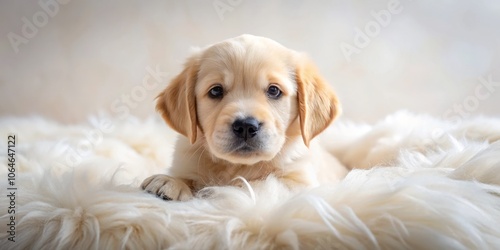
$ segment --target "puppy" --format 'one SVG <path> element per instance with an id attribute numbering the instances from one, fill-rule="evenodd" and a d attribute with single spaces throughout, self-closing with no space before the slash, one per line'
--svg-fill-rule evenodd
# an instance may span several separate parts
<path id="1" fill-rule="evenodd" d="M 157 98 L 157 109 L 172 128 L 184 136 L 178 140 L 172 166 L 169 175 L 157 174 L 144 180 L 141 187 L 145 190 L 167 200 L 188 200 L 198 191 L 204 187 L 218 185 L 234 185 L 234 178 L 243 177 L 250 183 L 263 180 L 270 175 L 274 175 L 288 187 L 292 189 L 314 186 L 326 182 L 334 182 L 345 176 L 347 169 L 312 139 L 319 134 L 340 114 L 340 105 L 334 92 L 322 78 L 312 63 L 303 55 L 289 49 L 270 39 L 249 35 L 243 35 L 210 46 L 192 55 L 187 61 L 183 70 Z"/>

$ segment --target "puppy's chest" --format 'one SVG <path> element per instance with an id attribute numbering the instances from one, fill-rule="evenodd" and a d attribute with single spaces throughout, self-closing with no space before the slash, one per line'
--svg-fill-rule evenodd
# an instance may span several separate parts
<path id="1" fill-rule="evenodd" d="M 279 174 L 278 169 L 272 166 L 266 164 L 248 165 L 229 165 L 229 166 L 221 164 L 214 163 L 198 168 L 198 176 L 197 180 L 194 180 L 194 185 L 195 189 L 200 189 L 207 186 L 217 186 L 234 185 L 238 183 L 234 178 L 241 177 L 245 179 L 250 182 L 251 181 L 260 180 L 264 179 L 271 174 Z"/>

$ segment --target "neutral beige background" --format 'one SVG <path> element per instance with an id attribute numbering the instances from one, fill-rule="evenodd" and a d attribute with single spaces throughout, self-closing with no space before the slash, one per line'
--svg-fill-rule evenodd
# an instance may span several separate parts
<path id="1" fill-rule="evenodd" d="M 154 114 L 153 98 L 180 69 L 192 46 L 203 46 L 245 33 L 270 37 L 290 48 L 307 52 L 317 64 L 323 74 L 336 89 L 344 106 L 344 116 L 359 121 L 373 121 L 400 109 L 458 120 L 469 115 L 500 115 L 500 1 L 411 1 L 407 0 L 395 1 L 305 1 L 293 0 L 271 1 L 232 0 L 200 1 L 125 1 L 73 0 L 55 4 L 55 0 L 29 1 L 1 1 L 0 6 L 0 33 L 2 37 L 0 48 L 0 115 L 41 115 L 67 122 L 85 121 L 89 115 L 101 112 L 124 118 L 130 113 L 143 118 Z M 340 48 L 346 44 L 355 45 L 354 40 L 364 28 L 371 28 L 371 36 L 365 46 L 348 60 Z M 388 13 L 393 10 L 389 20 L 379 23 L 372 13 Z M 16 46 L 10 40 L 14 33 L 27 39 Z M 26 20 L 36 25 L 36 32 L 26 32 Z M 489 90 L 481 82 L 480 78 L 491 79 Z M 162 73 L 151 75 L 155 70 Z"/>

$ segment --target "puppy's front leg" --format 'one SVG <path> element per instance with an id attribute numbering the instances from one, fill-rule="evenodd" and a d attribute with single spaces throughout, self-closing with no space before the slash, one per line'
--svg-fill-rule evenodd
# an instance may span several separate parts
<path id="1" fill-rule="evenodd" d="M 149 193 L 155 194 L 159 197 L 165 200 L 172 200 L 185 201 L 194 198 L 190 187 L 183 180 L 166 175 L 158 174 L 159 175 L 154 175 L 144 180 L 141 185 L 141 188 Z"/>

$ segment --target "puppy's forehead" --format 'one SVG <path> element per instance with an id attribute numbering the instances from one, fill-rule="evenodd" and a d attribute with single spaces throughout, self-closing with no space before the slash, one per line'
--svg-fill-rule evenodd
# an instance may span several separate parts
<path id="1" fill-rule="evenodd" d="M 293 52 L 276 42 L 270 39 L 259 37 L 245 35 L 215 44 L 207 48 L 202 54 L 200 61 L 200 66 L 199 77 L 202 78 L 208 76 L 215 77 L 225 77 L 229 74 L 236 79 L 239 78 L 261 75 L 268 77 L 277 77 L 290 76 L 293 72 L 292 57 L 293 59 Z M 219 76 L 216 74 L 223 74 Z"/>

